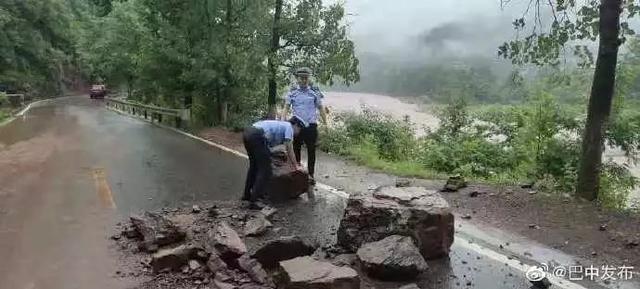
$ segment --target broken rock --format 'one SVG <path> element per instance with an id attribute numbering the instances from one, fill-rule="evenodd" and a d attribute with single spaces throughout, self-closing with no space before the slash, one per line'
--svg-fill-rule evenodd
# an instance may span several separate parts
<path id="1" fill-rule="evenodd" d="M 333 264 L 337 266 L 353 266 L 356 264 L 357 260 L 358 259 L 356 254 L 341 254 L 332 259 L 332 264 Z"/>
<path id="2" fill-rule="evenodd" d="M 270 218 L 277 213 L 277 209 L 272 207 L 266 206 L 268 207 L 263 208 L 260 213 L 264 215 L 266 218 Z"/>
<path id="3" fill-rule="evenodd" d="M 196 260 L 189 260 L 188 264 L 191 271 L 192 270 L 194 271 L 200 268 L 201 267 L 200 263 Z"/>
<path id="4" fill-rule="evenodd" d="M 155 273 L 159 272 L 166 269 L 170 269 L 176 271 L 187 265 L 190 259 L 196 255 L 197 250 L 196 248 L 184 245 L 182 245 L 175 248 L 167 249 L 163 249 L 153 254 L 151 261 L 151 265 Z"/>
<path id="5" fill-rule="evenodd" d="M 244 255 L 238 259 L 238 264 L 241 269 L 249 275 L 253 281 L 261 284 L 268 285 L 273 285 L 272 281 L 270 280 L 268 275 L 259 262 L 248 255 Z"/>
<path id="6" fill-rule="evenodd" d="M 397 187 L 410 187 L 411 185 L 411 180 L 407 179 L 397 179 L 395 185 Z"/>
<path id="7" fill-rule="evenodd" d="M 338 243 L 353 252 L 357 251 L 363 244 L 378 241 L 392 235 L 411 236 L 424 258 L 428 260 L 448 255 L 454 236 L 454 217 L 448 203 L 437 192 L 417 187 L 402 188 L 390 187 L 384 187 L 379 189 L 373 194 L 353 195 L 349 198 L 347 206 L 338 231 Z"/>
<path id="8" fill-rule="evenodd" d="M 467 183 L 463 177 L 461 176 L 451 176 L 447 181 L 443 189 L 444 192 L 455 192 L 463 188 L 467 187 Z"/>
<path id="9" fill-rule="evenodd" d="M 149 252 L 153 252 L 157 251 L 158 247 L 169 245 L 182 241 L 186 235 L 185 231 L 169 220 L 160 215 L 151 212 L 147 212 L 142 216 L 131 216 L 130 219 L 137 232 L 142 236 L 143 240 L 141 244 L 141 248 Z"/>
<path id="10" fill-rule="evenodd" d="M 428 266 L 424 259 L 410 237 L 394 235 L 379 241 L 365 244 L 358 250 L 357 255 L 362 265 L 363 269 L 369 276 L 385 280 L 402 280 L 413 279 L 419 274 L 427 270 Z"/>
<path id="11" fill-rule="evenodd" d="M 307 243 L 297 236 L 291 237 L 282 237 L 278 239 L 270 241 L 257 249 L 251 256 L 257 260 L 266 268 L 273 268 L 277 267 L 279 262 L 297 257 L 310 255 L 314 253 L 315 247 Z"/>
<path id="12" fill-rule="evenodd" d="M 217 252 L 212 252 L 207 261 L 206 264 L 209 271 L 215 274 L 215 273 L 227 270 L 228 268 L 227 264 L 221 259 Z"/>
<path id="13" fill-rule="evenodd" d="M 231 260 L 236 259 L 248 252 L 245 244 L 236 231 L 232 229 L 228 223 L 221 221 L 214 226 L 207 234 L 207 249 L 218 252 L 221 258 L 227 262 Z"/>
<path id="14" fill-rule="evenodd" d="M 267 230 L 273 226 L 271 222 L 269 222 L 263 214 L 257 214 L 257 216 L 247 222 L 245 226 L 245 230 L 244 232 L 246 236 L 257 236 L 262 235 L 267 232 Z"/>
<path id="15" fill-rule="evenodd" d="M 308 191 L 309 187 L 309 176 L 307 172 L 294 169 L 289 162 L 285 146 L 275 146 L 271 152 L 272 175 L 269 181 L 267 196 L 272 200 L 277 201 L 281 201 L 298 198 L 302 194 Z"/>
<path id="16" fill-rule="evenodd" d="M 308 256 L 306 256 L 280 262 L 282 277 L 278 281 L 278 288 L 295 289 L 303 288 L 324 289 L 360 289 L 360 279 L 357 273 L 354 269 L 347 267 L 339 267 L 326 262 L 318 261 Z"/>

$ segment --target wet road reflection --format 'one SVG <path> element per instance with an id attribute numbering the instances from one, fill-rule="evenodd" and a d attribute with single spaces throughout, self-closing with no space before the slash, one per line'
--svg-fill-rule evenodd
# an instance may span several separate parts
<path id="1" fill-rule="evenodd" d="M 240 197 L 247 161 L 231 154 L 156 126 L 106 110 L 101 102 L 76 97 L 55 100 L 51 103 L 35 108 L 8 125 L 0 128 L 0 242 L 0 259 L 11 265 L 0 268 L 1 288 L 90 288 L 123 288 L 121 284 L 108 278 L 114 272 L 116 262 L 85 272 L 94 260 L 110 260 L 106 235 L 119 215 L 171 206 L 183 206 L 194 202 L 212 200 L 234 200 Z M 432 270 L 417 282 L 422 289 L 476 288 L 480 289 L 529 288 L 529 284 L 520 272 L 502 263 L 483 256 L 455 241 L 449 259 L 428 262 Z M 288 226 L 282 229 L 284 233 L 297 234 L 322 244 L 331 244 L 335 242 L 337 228 L 345 206 L 343 197 L 317 189 L 312 195 L 277 207 L 285 214 L 277 214 L 287 220 Z M 398 288 L 401 284 L 364 280 L 370 288 Z M 56 260 L 55 264 L 42 262 L 41 258 Z"/>

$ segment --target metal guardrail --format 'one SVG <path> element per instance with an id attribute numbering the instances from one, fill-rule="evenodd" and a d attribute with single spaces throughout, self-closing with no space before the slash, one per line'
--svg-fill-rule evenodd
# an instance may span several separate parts
<path id="1" fill-rule="evenodd" d="M 136 116 L 138 116 L 160 123 L 169 119 L 173 120 L 177 128 L 183 128 L 191 119 L 190 109 L 173 109 L 154 106 L 135 103 L 113 98 L 106 98 L 105 101 L 107 108 Z"/>
<path id="2" fill-rule="evenodd" d="M 19 107 L 23 104 L 25 99 L 25 95 L 23 94 L 6 94 L 7 98 L 9 102 L 12 107 Z"/>

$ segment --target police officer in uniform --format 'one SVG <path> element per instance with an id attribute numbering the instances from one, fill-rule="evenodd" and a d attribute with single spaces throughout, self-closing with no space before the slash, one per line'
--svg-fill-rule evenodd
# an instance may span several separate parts
<path id="1" fill-rule="evenodd" d="M 315 184 L 314 175 L 315 170 L 316 148 L 318 137 L 318 115 L 326 126 L 327 120 L 325 110 L 323 106 L 323 95 L 316 86 L 311 85 L 311 80 L 312 72 L 310 68 L 303 67 L 295 70 L 295 75 L 297 79 L 297 85 L 293 86 L 288 93 L 285 99 L 285 106 L 282 119 L 286 119 L 290 111 L 295 116 L 305 122 L 305 126 L 301 131 L 299 136 L 294 139 L 293 146 L 296 159 L 300 164 L 301 156 L 301 148 L 303 144 L 307 147 L 308 169 L 311 184 Z"/>

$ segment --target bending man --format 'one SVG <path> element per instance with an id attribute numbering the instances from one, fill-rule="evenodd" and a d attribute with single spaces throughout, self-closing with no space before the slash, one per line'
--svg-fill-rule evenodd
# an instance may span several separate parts
<path id="1" fill-rule="evenodd" d="M 265 191 L 272 172 L 271 161 L 271 148 L 278 145 L 285 144 L 287 152 L 292 168 L 300 171 L 302 168 L 295 159 L 292 143 L 305 125 L 298 117 L 292 117 L 289 121 L 267 120 L 258 121 L 244 130 L 243 139 L 244 145 L 249 157 L 249 167 L 247 175 L 243 197 L 242 199 L 250 202 L 250 209 L 261 209 L 261 205 L 257 202 L 259 198 L 264 197 Z"/>

